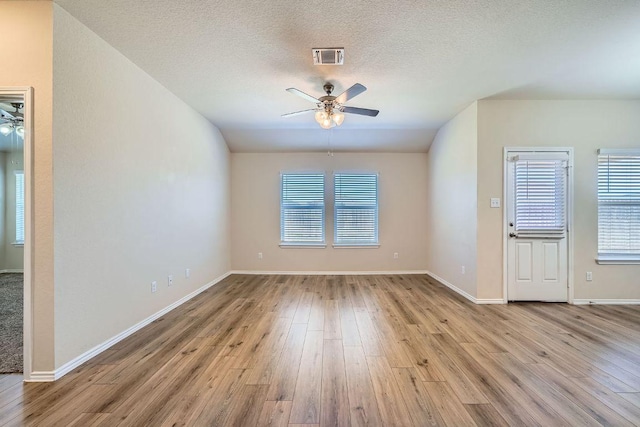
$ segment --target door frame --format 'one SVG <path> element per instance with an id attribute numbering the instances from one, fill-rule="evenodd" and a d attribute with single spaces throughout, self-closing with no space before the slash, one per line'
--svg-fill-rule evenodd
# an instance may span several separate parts
<path id="1" fill-rule="evenodd" d="M 567 279 L 568 285 L 567 302 L 573 305 L 574 295 L 574 274 L 573 270 L 574 262 L 573 258 L 574 248 L 573 226 L 574 196 L 574 152 L 573 147 L 526 147 L 511 146 L 503 148 L 503 209 L 502 214 L 503 236 L 503 303 L 508 305 L 508 252 L 507 247 L 509 238 L 507 204 L 508 200 L 507 187 L 509 157 L 511 152 L 522 152 L 543 153 L 566 152 L 569 154 L 568 168 L 566 218 L 567 224 Z"/>
<path id="2" fill-rule="evenodd" d="M 22 97 L 24 105 L 24 110 L 23 168 L 25 183 L 25 193 L 24 197 L 25 209 L 24 216 L 25 236 L 23 249 L 24 253 L 23 278 L 24 299 L 23 308 L 24 315 L 23 326 L 23 378 L 26 382 L 31 378 L 33 355 L 33 284 L 32 280 L 33 252 L 33 217 L 32 213 L 33 205 L 33 110 L 33 87 L 0 87 L 0 96 L 11 96 Z"/>

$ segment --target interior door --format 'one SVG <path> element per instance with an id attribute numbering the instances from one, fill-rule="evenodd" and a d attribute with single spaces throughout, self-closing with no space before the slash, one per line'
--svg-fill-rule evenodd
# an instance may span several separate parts
<path id="1" fill-rule="evenodd" d="M 568 169 L 570 158 L 568 152 L 513 152 L 507 154 L 507 224 L 508 240 L 507 247 L 508 301 L 568 301 L 568 246 L 567 201 L 569 181 Z"/>

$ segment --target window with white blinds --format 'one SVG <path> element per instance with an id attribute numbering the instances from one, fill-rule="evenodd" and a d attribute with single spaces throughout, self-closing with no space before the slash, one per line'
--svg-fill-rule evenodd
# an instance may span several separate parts
<path id="1" fill-rule="evenodd" d="M 334 178 L 335 208 L 334 215 L 334 244 L 347 246 L 378 245 L 378 175 L 374 173 L 361 174 L 347 173 L 335 173 Z"/>
<path id="2" fill-rule="evenodd" d="M 286 244 L 300 244 L 304 245 L 323 244 L 325 240 L 324 227 L 324 173 L 281 173 L 281 243 Z"/>
<path id="3" fill-rule="evenodd" d="M 559 159 L 542 159 L 538 160 L 520 159 L 515 161 L 514 170 L 514 199 L 515 203 L 514 222 L 515 230 L 520 233 L 543 234 L 562 234 L 566 229 L 566 195 L 567 161 Z"/>
<path id="4" fill-rule="evenodd" d="M 599 150 L 598 161 L 598 256 L 603 259 L 636 260 L 640 261 L 640 150 L 603 150 Z"/>
<path id="5" fill-rule="evenodd" d="M 16 194 L 16 231 L 15 244 L 24 244 L 24 175 L 23 171 L 15 171 L 15 178 L 16 184 L 15 188 Z"/>

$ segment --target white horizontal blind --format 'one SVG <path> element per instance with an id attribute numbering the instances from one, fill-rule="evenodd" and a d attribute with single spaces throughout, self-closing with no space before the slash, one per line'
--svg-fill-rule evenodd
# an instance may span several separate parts
<path id="1" fill-rule="evenodd" d="M 334 177 L 335 205 L 334 220 L 335 233 L 334 243 L 346 245 L 365 245 L 378 243 L 378 175 L 374 173 L 365 174 L 337 173 Z"/>
<path id="2" fill-rule="evenodd" d="M 281 242 L 286 243 L 315 244 L 324 242 L 324 173 L 282 173 L 281 178 Z"/>
<path id="3" fill-rule="evenodd" d="M 564 160 L 551 159 L 549 160 L 516 160 L 514 170 L 515 230 L 522 233 L 560 234 L 566 230 L 566 180 L 567 174 L 566 167 L 568 163 Z"/>
<path id="4" fill-rule="evenodd" d="M 640 149 L 637 155 L 627 154 L 599 154 L 598 159 L 598 254 L 603 255 L 640 255 Z"/>
<path id="5" fill-rule="evenodd" d="M 24 243 L 24 173 L 21 171 L 15 171 L 15 178 L 16 184 L 15 188 L 16 194 L 16 234 L 15 243 Z"/>

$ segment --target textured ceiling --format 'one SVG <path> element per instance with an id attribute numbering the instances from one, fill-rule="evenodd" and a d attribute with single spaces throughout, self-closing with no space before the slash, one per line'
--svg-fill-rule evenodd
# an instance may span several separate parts
<path id="1" fill-rule="evenodd" d="M 57 0 L 56 2 L 220 128 L 232 151 L 364 150 L 385 151 L 426 151 L 438 128 L 473 100 L 487 98 L 515 99 L 640 98 L 640 1 L 606 0 L 460 0 L 456 1 L 286 0 L 107 0 Z M 284 91 L 290 86 L 319 97 L 326 80 L 336 85 L 336 94 L 359 81 L 369 89 L 347 105 L 381 110 L 377 118 L 348 115 L 341 127 L 327 131 L 319 128 L 311 114 L 281 119 L 283 113 L 314 107 L 311 103 Z M 310 52 L 312 47 L 346 47 L 344 66 L 314 66 Z"/>

